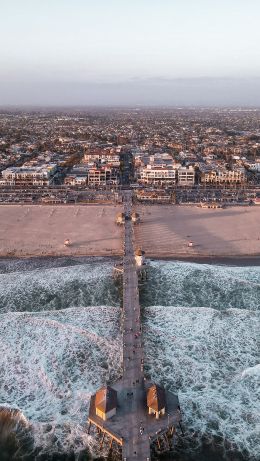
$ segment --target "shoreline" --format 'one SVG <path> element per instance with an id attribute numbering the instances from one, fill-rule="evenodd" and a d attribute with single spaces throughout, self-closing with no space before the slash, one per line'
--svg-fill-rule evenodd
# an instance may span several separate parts
<path id="1" fill-rule="evenodd" d="M 169 256 L 161 255 L 150 255 L 150 254 L 145 256 L 147 257 L 147 262 L 152 261 L 184 262 L 189 263 L 211 265 L 236 266 L 243 267 L 256 266 L 260 266 L 260 255 L 227 255 L 219 256 L 207 255 L 198 256 L 173 255 Z M 36 261 L 37 259 L 40 261 L 63 260 L 71 259 L 79 262 L 82 259 L 98 259 L 98 258 L 106 260 L 115 261 L 122 259 L 122 255 L 118 254 L 87 254 L 81 255 L 75 254 L 61 255 L 45 254 L 43 255 L 28 255 L 18 256 L 0 255 L 0 263 L 6 261 Z"/>
<path id="2" fill-rule="evenodd" d="M 228 255 L 218 256 L 210 255 L 192 256 L 178 255 L 174 256 L 174 255 L 168 257 L 164 255 L 154 256 L 151 255 L 147 256 L 147 260 L 164 261 L 187 262 L 199 264 L 218 265 L 238 266 L 242 267 L 251 266 L 260 266 L 260 254 L 258 255 Z"/>

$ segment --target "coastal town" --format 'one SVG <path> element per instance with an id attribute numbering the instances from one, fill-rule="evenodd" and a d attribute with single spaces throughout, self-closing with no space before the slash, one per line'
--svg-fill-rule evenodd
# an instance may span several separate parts
<path id="1" fill-rule="evenodd" d="M 260 203 L 260 110 L 252 109 L 110 109 L 82 110 L 78 109 L 62 110 L 1 110 L 0 117 L 0 203 L 61 204 L 118 201 L 118 193 L 126 184 L 132 188 L 136 202 L 153 203 L 193 203 L 211 207 L 231 204 L 252 205 Z"/>
<path id="2" fill-rule="evenodd" d="M 134 210 L 139 215 L 142 225 L 135 228 L 136 243 L 147 252 L 148 257 L 212 257 L 251 256 L 260 254 L 259 212 L 260 194 L 260 109 L 123 109 L 88 109 L 71 109 L 23 111 L 3 110 L 0 115 L 0 218 L 2 224 L 0 232 L 0 255 L 17 257 L 70 255 L 79 256 L 122 256 L 122 229 L 116 225 L 116 216 L 123 212 L 123 192 L 131 189 Z"/>
<path id="3" fill-rule="evenodd" d="M 14 0 L 1 2 L 0 139 L 0 461 L 260 461 L 259 359 L 260 249 L 260 1 L 151 1 L 147 0 L 53 1 Z"/>

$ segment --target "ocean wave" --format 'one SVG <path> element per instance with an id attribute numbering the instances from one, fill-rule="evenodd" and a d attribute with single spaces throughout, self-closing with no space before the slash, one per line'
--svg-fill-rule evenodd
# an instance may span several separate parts
<path id="1" fill-rule="evenodd" d="M 0 400 L 7 405 L 15 404 L 31 423 L 36 446 L 45 457 L 53 452 L 78 453 L 87 446 L 95 450 L 95 439 L 86 434 L 86 424 L 90 395 L 105 382 L 115 382 L 121 374 L 121 347 L 119 295 L 112 276 L 113 261 L 96 259 L 89 261 L 67 258 L 64 260 L 8 262 L 0 276 L 0 346 L 3 353 L 0 357 Z M 259 387 L 259 319 L 257 311 L 260 305 L 260 267 L 235 267 L 204 265 L 184 262 L 152 261 L 149 266 L 148 279 L 140 288 L 144 331 L 146 374 L 179 394 L 186 433 L 190 434 L 191 447 L 211 437 L 238 446 L 241 453 L 247 452 L 252 459 L 256 459 L 260 450 L 258 428 L 260 423 L 258 411 Z"/>
<path id="2" fill-rule="evenodd" d="M 258 431 L 260 422 L 259 413 L 259 376 L 258 372 L 259 350 L 259 317 L 256 311 L 236 309 L 228 309 L 221 311 L 212 308 L 188 307 L 154 306 L 144 309 L 144 323 L 145 351 L 147 359 L 147 365 L 146 370 L 153 380 L 158 381 L 179 394 L 180 403 L 183 411 L 185 426 L 189 432 L 220 438 L 227 441 L 256 459 L 260 451 L 260 439 Z"/>
<path id="3" fill-rule="evenodd" d="M 260 267 L 236 267 L 189 263 L 185 262 L 171 261 L 151 261 L 148 274 L 149 282 L 141 287 L 141 303 L 145 306 L 155 305 L 174 306 L 184 306 L 188 307 L 205 306 L 220 309 L 236 308 L 245 309 L 260 309 Z"/>
<path id="4" fill-rule="evenodd" d="M 17 405 L 32 424 L 35 443 L 44 452 L 60 451 L 69 452 L 72 448 L 76 451 L 92 444 L 86 433 L 86 425 L 90 396 L 95 390 L 106 382 L 115 381 L 121 374 L 121 336 L 119 330 L 119 308 L 99 306 L 97 307 L 73 308 L 57 311 L 34 313 L 10 313 L 1 315 L 0 330 L 0 344 L 2 353 L 0 359 L 0 380 L 2 384 L 0 392 L 0 401 Z"/>
<path id="5" fill-rule="evenodd" d="M 241 373 L 241 377 L 244 378 L 246 378 L 248 376 L 255 376 L 260 379 L 260 364 L 258 364 L 255 366 L 247 368 Z"/>
<path id="6" fill-rule="evenodd" d="M 112 274 L 113 266 L 111 262 L 92 261 L 91 264 L 87 264 L 73 265 L 65 267 L 39 268 L 36 270 L 25 270 L 0 274 L 0 312 L 19 311 L 30 311 L 53 310 L 62 309 L 76 306 L 99 305 L 105 304 L 115 306 L 119 304 L 118 292 L 113 280 Z"/>

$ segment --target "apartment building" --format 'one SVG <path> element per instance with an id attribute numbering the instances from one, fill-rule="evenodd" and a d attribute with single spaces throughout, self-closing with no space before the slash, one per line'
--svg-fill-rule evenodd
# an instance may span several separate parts
<path id="1" fill-rule="evenodd" d="M 249 162 L 250 161 L 246 161 L 245 164 L 249 171 L 256 172 L 254 173 L 259 173 L 260 171 L 260 160 L 254 162 L 253 161 Z"/>
<path id="2" fill-rule="evenodd" d="M 245 182 L 246 180 L 245 169 L 243 168 L 235 168 L 237 169 L 229 170 L 222 170 L 219 172 L 217 177 L 219 182 L 222 183 L 235 184 L 233 183 L 241 184 Z"/>
<path id="3" fill-rule="evenodd" d="M 145 167 L 140 169 L 139 174 L 138 182 L 143 184 L 164 185 L 172 185 L 176 183 L 176 169 L 172 166 L 162 166 L 158 165 L 154 166 L 149 164 Z"/>
<path id="4" fill-rule="evenodd" d="M 64 183 L 65 185 L 78 186 L 86 186 L 87 184 L 87 176 L 71 175 L 69 175 L 65 178 Z"/>
<path id="5" fill-rule="evenodd" d="M 194 167 L 190 165 L 191 166 L 185 166 L 178 168 L 178 184 L 181 186 L 193 186 L 195 182 L 195 171 Z"/>
<path id="6" fill-rule="evenodd" d="M 19 186 L 49 186 L 53 181 L 53 177 L 57 169 L 57 164 L 46 164 L 41 166 L 29 167 L 24 166 L 20 167 L 10 167 L 2 171 L 2 177 L 6 185 Z"/>
<path id="7" fill-rule="evenodd" d="M 110 166 L 105 165 L 107 166 L 99 167 L 93 167 L 89 169 L 88 174 L 88 182 L 89 186 L 113 185 L 115 185 L 119 183 L 119 170 Z"/>
<path id="8" fill-rule="evenodd" d="M 228 171 L 225 167 L 219 166 L 214 167 L 210 166 L 200 166 L 200 182 L 203 184 L 243 184 L 246 180 L 245 168 L 236 168 Z"/>
<path id="9" fill-rule="evenodd" d="M 111 163 L 115 166 L 119 166 L 120 164 L 120 155 L 117 149 L 111 148 L 107 149 L 97 148 L 95 149 L 91 149 L 87 151 L 84 155 L 84 162 L 87 163 L 91 163 L 95 162 L 102 163 Z"/>

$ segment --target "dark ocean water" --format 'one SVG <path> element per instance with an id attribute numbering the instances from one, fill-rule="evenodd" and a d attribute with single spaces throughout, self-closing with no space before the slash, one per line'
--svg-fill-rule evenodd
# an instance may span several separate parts
<path id="1" fill-rule="evenodd" d="M 98 258 L 51 258 L 27 260 L 0 260 L 0 340 L 1 344 L 0 369 L 0 408 L 14 407 L 19 409 L 16 417 L 29 426 L 34 442 L 32 459 L 84 459 L 86 446 L 93 455 L 97 448 L 95 440 L 85 432 L 90 395 L 106 381 L 116 380 L 121 373 L 120 290 L 112 276 L 113 260 Z M 149 278 L 139 289 L 143 316 L 147 375 L 178 393 L 184 418 L 185 436 L 177 438 L 174 456 L 168 455 L 162 459 L 184 461 L 260 460 L 260 394 L 259 310 L 260 306 L 260 267 L 211 266 L 185 262 L 171 262 L 158 261 L 150 263 Z"/>

